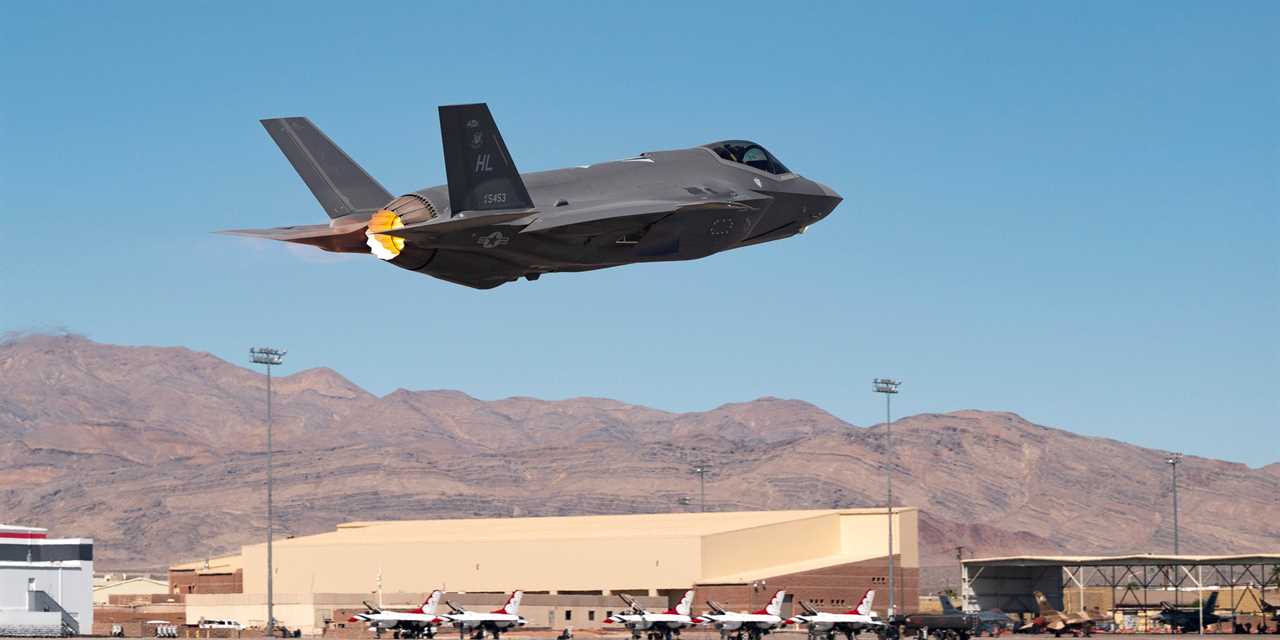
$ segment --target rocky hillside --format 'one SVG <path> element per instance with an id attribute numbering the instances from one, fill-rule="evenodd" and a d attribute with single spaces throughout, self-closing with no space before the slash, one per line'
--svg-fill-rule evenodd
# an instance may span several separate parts
<path id="1" fill-rule="evenodd" d="M 882 505 L 883 432 L 850 425 L 803 401 L 765 398 L 694 413 L 671 413 L 611 400 L 584 398 L 552 402 L 528 398 L 481 401 L 456 391 L 406 391 L 375 397 L 329 369 L 313 369 L 276 379 L 277 508 L 284 533 L 308 534 L 354 519 L 647 512 L 677 510 L 679 497 L 697 494 L 689 463 L 709 460 L 715 471 L 706 484 L 709 508 L 720 510 Z M 93 536 L 98 542 L 99 565 L 108 568 L 158 567 L 179 559 L 225 551 L 263 536 L 264 376 L 206 354 L 183 349 L 111 346 L 72 336 L 28 336 L 0 342 L 0 504 L 5 522 L 47 525 L 60 534 Z M 1168 474 L 1159 452 L 1040 426 L 1009 413 L 965 411 L 908 417 L 895 423 L 895 496 L 924 510 L 921 527 L 926 565 L 953 566 L 956 544 L 978 554 L 1029 552 L 1145 552 L 1171 547 Z M 1182 546 L 1192 553 L 1259 550 L 1280 545 L 1280 521 L 1273 517 L 1280 494 L 1280 463 L 1260 469 L 1189 456 L 1181 469 Z"/>

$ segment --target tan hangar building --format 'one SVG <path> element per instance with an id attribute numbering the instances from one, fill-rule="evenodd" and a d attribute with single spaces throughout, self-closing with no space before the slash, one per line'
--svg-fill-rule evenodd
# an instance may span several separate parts
<path id="1" fill-rule="evenodd" d="M 422 594 L 437 589 L 481 599 L 519 588 L 529 594 L 521 612 L 532 626 L 594 627 L 621 604 L 615 596 L 619 592 L 672 601 L 690 587 L 697 589 L 697 611 L 708 598 L 738 609 L 759 608 L 777 588 L 828 609 L 850 608 L 867 588 L 881 590 L 875 607 L 882 612 L 886 604 L 888 519 L 884 508 L 851 509 L 358 522 L 341 524 L 332 532 L 275 541 L 274 547 L 276 616 L 283 624 L 311 633 L 375 593 L 391 594 L 411 605 Z M 188 622 L 220 617 L 254 625 L 265 619 L 266 545 L 244 546 L 240 555 L 170 567 L 171 589 L 186 592 Z M 895 588 L 899 609 L 917 607 L 919 569 L 916 508 L 894 509 Z M 201 577 L 217 574 L 216 588 L 201 589 Z M 240 593 L 228 592 L 226 585 L 240 583 Z"/>

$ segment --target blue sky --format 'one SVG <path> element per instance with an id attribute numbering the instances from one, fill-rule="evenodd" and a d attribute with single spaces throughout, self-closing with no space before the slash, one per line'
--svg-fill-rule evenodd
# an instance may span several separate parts
<path id="1" fill-rule="evenodd" d="M 0 27 L 0 209 L 0 330 L 68 329 L 104 342 L 190 346 L 241 363 L 252 344 L 288 347 L 286 371 L 329 365 L 370 390 L 457 388 L 482 398 L 606 396 L 671 410 L 698 410 L 765 395 L 803 398 L 859 425 L 878 422 L 884 408 L 869 379 L 886 374 L 904 379 L 897 414 L 973 408 L 1015 411 L 1035 421 L 1084 433 L 1260 465 L 1280 460 L 1280 308 L 1277 33 L 1280 5 L 1274 2 L 868 3 L 417 3 L 369 7 L 348 3 L 54 3 L 11 4 Z M 519 167 L 526 171 L 587 163 L 732 137 L 759 140 L 792 169 L 835 187 L 847 200 L 833 215 L 801 237 L 688 262 L 549 276 L 480 293 L 377 262 L 210 234 L 216 229 L 325 222 L 324 214 L 257 123 L 260 117 L 306 114 L 396 194 L 443 182 L 436 105 L 488 101 Z"/>

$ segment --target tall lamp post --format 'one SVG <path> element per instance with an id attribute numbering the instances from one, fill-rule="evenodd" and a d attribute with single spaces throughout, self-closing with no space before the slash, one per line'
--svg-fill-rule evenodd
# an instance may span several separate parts
<path id="1" fill-rule="evenodd" d="M 692 469 L 692 473 L 693 473 L 699 476 L 700 491 L 700 512 L 706 512 L 705 493 L 705 479 L 706 475 L 710 470 L 710 465 L 705 463 L 698 463 Z"/>
<path id="2" fill-rule="evenodd" d="M 1179 519 L 1177 469 L 1183 458 L 1183 454 L 1179 453 L 1172 453 L 1166 459 L 1166 463 L 1170 465 L 1172 473 L 1173 527 L 1173 550 L 1175 556 L 1180 554 L 1179 539 Z"/>
<path id="3" fill-rule="evenodd" d="M 1184 456 L 1180 453 L 1172 453 L 1164 460 L 1171 467 L 1172 475 L 1173 526 L 1173 544 L 1174 556 L 1178 556 L 1180 552 L 1179 539 L 1179 520 L 1177 468 Z M 1180 567 L 1175 564 L 1175 605 L 1180 603 L 1180 586 L 1181 580 Z"/>
<path id="4" fill-rule="evenodd" d="M 267 374 L 267 539 L 267 634 L 274 637 L 275 622 L 273 612 L 273 563 L 272 548 L 273 526 L 272 486 L 273 480 L 272 457 L 273 446 L 272 441 L 272 394 L 271 390 L 272 372 L 271 367 L 282 363 L 286 351 L 269 347 L 256 347 L 250 349 L 251 363 L 265 365 Z"/>
<path id="5" fill-rule="evenodd" d="M 891 431 L 891 396 L 897 393 L 901 381 L 885 378 L 878 378 L 873 381 L 874 391 L 885 395 L 886 405 L 886 419 L 885 423 L 886 441 L 885 457 L 887 490 L 888 533 L 888 579 L 889 603 L 886 617 L 891 618 L 895 612 L 895 591 L 893 533 L 892 467 L 893 461 Z"/>

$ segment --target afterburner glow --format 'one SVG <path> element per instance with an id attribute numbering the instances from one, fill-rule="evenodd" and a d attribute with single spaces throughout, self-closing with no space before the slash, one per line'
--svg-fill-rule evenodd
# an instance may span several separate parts
<path id="1" fill-rule="evenodd" d="M 404 239 L 396 236 L 386 235 L 379 232 L 403 228 L 404 224 L 399 216 L 392 212 L 384 209 L 377 212 L 371 218 L 366 232 L 368 245 L 375 256 L 383 260 L 391 260 L 400 254 L 404 247 Z"/>

